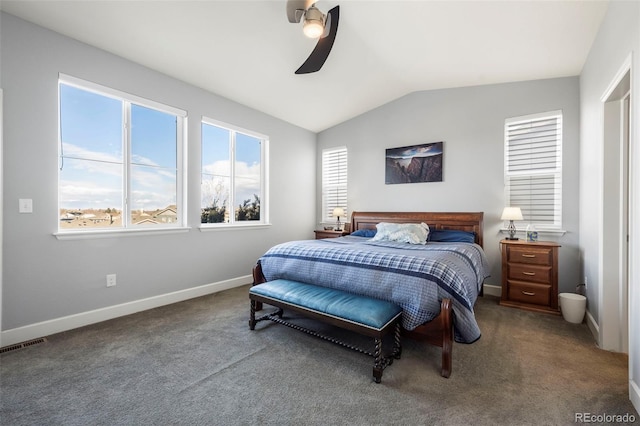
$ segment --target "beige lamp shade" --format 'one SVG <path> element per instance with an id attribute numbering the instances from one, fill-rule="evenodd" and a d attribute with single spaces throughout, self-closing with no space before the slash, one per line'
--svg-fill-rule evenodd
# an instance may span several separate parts
<path id="1" fill-rule="evenodd" d="M 505 207 L 502 214 L 501 219 L 502 220 L 523 220 L 523 218 L 521 210 L 519 207 Z"/>
<path id="2" fill-rule="evenodd" d="M 501 220 L 509 220 L 508 230 L 509 234 L 508 240 L 519 240 L 515 236 L 517 230 L 514 223 L 514 220 L 523 220 L 521 209 L 518 207 L 505 207 L 501 216 Z"/>

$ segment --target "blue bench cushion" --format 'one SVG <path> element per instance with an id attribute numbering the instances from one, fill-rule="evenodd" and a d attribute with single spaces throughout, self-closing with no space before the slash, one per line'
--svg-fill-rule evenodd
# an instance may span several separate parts
<path id="1" fill-rule="evenodd" d="M 250 293 L 313 311 L 375 329 L 381 330 L 401 314 L 402 309 L 393 303 L 364 296 L 349 293 L 339 290 L 283 279 L 278 279 L 250 287 Z"/>

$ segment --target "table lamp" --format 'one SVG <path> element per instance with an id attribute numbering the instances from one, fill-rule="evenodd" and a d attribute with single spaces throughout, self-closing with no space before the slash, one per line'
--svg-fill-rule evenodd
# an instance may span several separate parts
<path id="1" fill-rule="evenodd" d="M 514 224 L 514 220 L 523 220 L 521 209 L 518 207 L 505 207 L 501 216 L 501 220 L 509 220 L 510 222 L 508 227 L 509 235 L 508 240 L 519 240 L 515 236 L 516 232 L 516 228 Z"/>
<path id="2" fill-rule="evenodd" d="M 340 231 L 342 230 L 341 227 L 340 216 L 344 216 L 345 214 L 344 209 L 339 207 L 337 207 L 333 209 L 333 211 L 332 215 L 335 217 L 337 217 L 336 230 L 336 231 Z"/>

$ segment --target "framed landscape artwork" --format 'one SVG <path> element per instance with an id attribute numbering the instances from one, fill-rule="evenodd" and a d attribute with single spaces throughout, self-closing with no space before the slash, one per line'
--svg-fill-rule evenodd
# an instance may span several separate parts
<path id="1" fill-rule="evenodd" d="M 443 142 L 432 143 L 396 148 L 386 149 L 385 164 L 385 184 L 391 184 L 430 182 L 442 182 L 443 154 Z"/>

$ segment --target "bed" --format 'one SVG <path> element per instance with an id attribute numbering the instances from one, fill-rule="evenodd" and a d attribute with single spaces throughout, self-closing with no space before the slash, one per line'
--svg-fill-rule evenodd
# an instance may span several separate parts
<path id="1" fill-rule="evenodd" d="M 403 334 L 411 338 L 423 340 L 442 348 L 442 376 L 449 377 L 452 365 L 451 354 L 454 339 L 463 343 L 472 343 L 480 337 L 480 330 L 474 316 L 473 307 L 482 290 L 482 284 L 487 275 L 488 267 L 482 247 L 483 241 L 483 213 L 378 212 L 353 212 L 350 224 L 351 235 L 333 239 L 296 241 L 275 245 L 261 257 L 253 272 L 255 284 L 282 278 L 345 290 L 397 303 L 403 310 Z M 410 244 L 391 241 L 376 241 L 369 236 L 358 236 L 374 230 L 380 222 L 399 224 L 427 224 L 433 236 L 440 231 L 462 231 L 471 235 L 472 242 L 429 242 L 425 244 Z"/>

